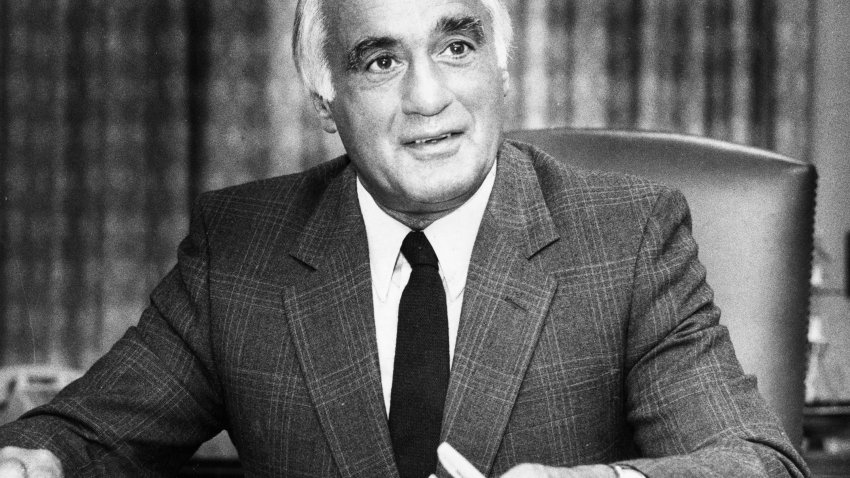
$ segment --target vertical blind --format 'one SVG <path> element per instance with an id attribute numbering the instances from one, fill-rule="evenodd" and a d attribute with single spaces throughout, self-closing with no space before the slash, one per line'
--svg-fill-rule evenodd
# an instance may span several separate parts
<path id="1" fill-rule="evenodd" d="M 200 2 L 189 0 L 0 0 L 0 281 L 0 364 L 43 363 L 87 367 L 137 320 L 152 287 L 174 263 L 176 245 L 186 232 L 190 203 L 199 192 L 258 178 L 303 170 L 343 151 L 338 139 L 322 132 L 291 64 L 289 39 L 295 2 L 223 0 Z M 507 128 L 564 126 L 633 128 L 691 133 L 768 148 L 804 160 L 808 157 L 812 21 L 812 0 L 783 1 L 773 0 L 509 0 L 517 34 L 512 56 L 512 111 Z"/>

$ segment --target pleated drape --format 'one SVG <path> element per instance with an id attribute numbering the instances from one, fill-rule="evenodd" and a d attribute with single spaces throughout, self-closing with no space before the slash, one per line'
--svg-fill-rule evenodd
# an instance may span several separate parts
<path id="1" fill-rule="evenodd" d="M 87 366 L 136 319 L 145 302 L 145 294 L 174 259 L 174 246 L 186 229 L 186 134 L 185 41 L 183 7 L 179 1 L 162 0 L 143 4 L 132 0 L 2 1 L 3 61 L 2 172 L 3 198 L 2 223 L 2 315 L 0 345 L 4 364 L 30 362 Z"/>
<path id="2" fill-rule="evenodd" d="M 0 365 L 34 362 L 87 367 L 137 320 L 152 287 L 173 264 L 175 247 L 186 231 L 190 203 L 201 191 L 307 168 L 343 151 L 338 139 L 321 131 L 291 63 L 289 41 L 295 1 L 231 0 L 0 0 L 0 283 Z M 507 128 L 564 126 L 630 128 L 684 132 L 764 147 L 807 160 L 810 141 L 811 1 L 725 0 L 508 0 L 517 33 L 511 61 L 512 90 Z"/>
<path id="3" fill-rule="evenodd" d="M 606 127 L 683 132 L 767 148 L 804 160 L 808 159 L 812 16 L 813 8 L 810 1 L 706 0 L 566 0 L 516 0 L 510 2 L 519 36 L 513 58 L 512 75 L 515 84 L 514 111 L 508 126 L 516 128 L 559 126 Z"/>

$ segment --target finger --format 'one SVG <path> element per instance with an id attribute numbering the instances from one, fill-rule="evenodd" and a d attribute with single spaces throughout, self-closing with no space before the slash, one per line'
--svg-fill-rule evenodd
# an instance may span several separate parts
<path id="1" fill-rule="evenodd" d="M 63 474 L 61 462 L 54 454 L 47 450 L 41 449 L 28 449 L 13 447 L 0 448 L 0 478 L 62 478 Z"/>
<path id="2" fill-rule="evenodd" d="M 15 458 L 4 458 L 0 463 L 0 478 L 28 478 L 26 467 L 23 462 Z"/>
<path id="3" fill-rule="evenodd" d="M 54 467 L 46 465 L 35 465 L 28 468 L 26 478 L 62 478 L 61 472 Z"/>
<path id="4" fill-rule="evenodd" d="M 26 460 L 25 462 L 27 474 L 26 478 L 62 478 L 63 475 L 62 470 L 61 463 L 55 455 L 46 450 L 27 450 Z"/>

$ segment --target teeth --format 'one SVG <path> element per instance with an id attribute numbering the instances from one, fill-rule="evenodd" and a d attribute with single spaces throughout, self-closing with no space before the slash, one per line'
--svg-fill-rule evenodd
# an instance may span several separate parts
<path id="1" fill-rule="evenodd" d="M 432 144 L 445 139 L 449 138 L 451 135 L 450 133 L 446 134 L 443 134 L 443 135 L 432 138 L 423 139 L 417 140 L 414 143 L 418 145 L 425 144 L 425 143 Z"/>

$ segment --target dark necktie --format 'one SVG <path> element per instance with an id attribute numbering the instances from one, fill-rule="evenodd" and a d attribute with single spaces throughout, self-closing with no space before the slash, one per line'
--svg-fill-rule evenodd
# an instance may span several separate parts
<path id="1" fill-rule="evenodd" d="M 398 323 L 390 406 L 389 428 L 395 457 L 401 478 L 423 478 L 435 472 L 437 462 L 436 449 L 439 444 L 442 417 L 449 376 L 448 330 L 445 292 L 439 275 L 437 258 L 425 235 L 420 231 L 413 231 L 407 235 L 400 250 L 412 267 L 410 278 L 402 294 L 399 305 Z"/>

